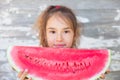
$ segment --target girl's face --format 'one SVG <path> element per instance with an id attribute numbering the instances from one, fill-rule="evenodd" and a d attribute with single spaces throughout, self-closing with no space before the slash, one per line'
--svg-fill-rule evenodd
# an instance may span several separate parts
<path id="1" fill-rule="evenodd" d="M 74 32 L 73 31 L 70 25 L 67 24 L 63 19 L 56 15 L 55 15 L 51 17 L 50 17 L 47 22 L 46 29 L 46 38 L 48 46 L 48 47 L 63 48 L 71 48 L 73 43 Z"/>

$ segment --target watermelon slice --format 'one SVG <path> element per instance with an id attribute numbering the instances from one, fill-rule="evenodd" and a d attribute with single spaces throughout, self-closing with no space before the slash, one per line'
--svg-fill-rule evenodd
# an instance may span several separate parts
<path id="1" fill-rule="evenodd" d="M 94 80 L 100 76 L 101 74 L 105 72 L 108 67 L 110 63 L 110 51 L 105 49 L 82 49 L 64 48 L 46 48 L 31 46 L 12 46 L 14 47 L 10 47 L 7 53 L 8 60 L 12 67 L 19 72 L 19 71 L 23 70 L 28 69 L 28 77 L 32 77 L 35 80 Z"/>

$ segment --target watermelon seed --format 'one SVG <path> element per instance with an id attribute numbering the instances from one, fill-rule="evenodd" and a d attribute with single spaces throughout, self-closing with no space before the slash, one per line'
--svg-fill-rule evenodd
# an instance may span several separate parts
<path id="1" fill-rule="evenodd" d="M 46 62 L 44 62 L 44 65 L 46 65 Z"/>
<path id="2" fill-rule="evenodd" d="M 36 63 L 40 63 L 39 62 L 36 58 L 35 61 Z"/>
<path id="3" fill-rule="evenodd" d="M 75 68 L 77 65 L 75 61 L 74 64 Z"/>
<path id="4" fill-rule="evenodd" d="M 74 74 L 79 71 L 81 70 L 77 68 L 73 70 L 73 72 Z"/>
<path id="5" fill-rule="evenodd" d="M 57 63 L 55 63 L 55 66 L 57 66 Z"/>
<path id="6" fill-rule="evenodd" d="M 25 58 L 28 58 L 30 56 L 26 55 L 25 54 Z"/>
<path id="7" fill-rule="evenodd" d="M 63 61 L 62 65 L 64 66 L 65 64 Z"/>
<path id="8" fill-rule="evenodd" d="M 80 70 L 84 70 L 85 66 L 83 64 L 85 63 L 79 63 L 79 66 Z"/>
<path id="9" fill-rule="evenodd" d="M 77 71 L 73 70 L 73 74 L 77 73 L 75 72 Z"/>
<path id="10" fill-rule="evenodd" d="M 69 66 L 68 62 L 66 62 L 66 65 Z"/>
<path id="11" fill-rule="evenodd" d="M 31 59 L 33 58 L 29 57 L 30 60 L 33 60 Z"/>
<path id="12" fill-rule="evenodd" d="M 26 58 L 30 60 L 32 60 L 32 57 L 31 57 L 27 55 L 25 55 L 25 59 Z"/>
<path id="13" fill-rule="evenodd" d="M 61 66 L 60 62 L 58 65 Z"/>

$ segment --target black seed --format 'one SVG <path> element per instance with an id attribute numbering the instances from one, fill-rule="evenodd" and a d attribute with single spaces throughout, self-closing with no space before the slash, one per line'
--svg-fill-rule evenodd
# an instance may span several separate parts
<path id="1" fill-rule="evenodd" d="M 55 65 L 57 66 L 57 62 Z"/>
<path id="2" fill-rule="evenodd" d="M 26 55 L 25 55 L 26 58 L 30 57 Z"/>
<path id="3" fill-rule="evenodd" d="M 37 59 L 34 61 L 37 62 Z"/>
<path id="4" fill-rule="evenodd" d="M 83 65 L 81 62 L 80 65 Z"/>
<path id="5" fill-rule="evenodd" d="M 75 74 L 75 71 L 73 71 L 73 74 Z"/>
<path id="6" fill-rule="evenodd" d="M 38 64 L 40 61 L 37 61 Z"/>
<path id="7" fill-rule="evenodd" d="M 30 60 L 33 60 L 31 59 L 33 58 L 29 57 Z"/>
<path id="8" fill-rule="evenodd" d="M 46 65 L 46 63 L 43 64 Z"/>
<path id="9" fill-rule="evenodd" d="M 66 62 L 66 65 L 69 66 L 68 62 Z"/>
<path id="10" fill-rule="evenodd" d="M 60 62 L 59 65 L 60 66 L 61 66 Z"/>
<path id="11" fill-rule="evenodd" d="M 63 65 L 65 65 L 64 61 L 62 64 Z"/>
<path id="12" fill-rule="evenodd" d="M 76 66 L 76 63 L 74 61 L 74 66 Z"/>

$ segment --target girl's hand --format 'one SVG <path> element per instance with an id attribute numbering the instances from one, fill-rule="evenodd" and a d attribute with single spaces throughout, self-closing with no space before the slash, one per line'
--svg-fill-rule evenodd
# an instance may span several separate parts
<path id="1" fill-rule="evenodd" d="M 103 79 L 105 79 L 105 74 L 111 73 L 110 72 L 109 68 L 104 74 L 101 74 L 100 78 Z"/>
<path id="2" fill-rule="evenodd" d="M 32 78 L 30 78 L 26 77 L 28 73 L 28 70 L 25 70 L 18 73 L 18 78 L 21 80 L 32 80 Z"/>

